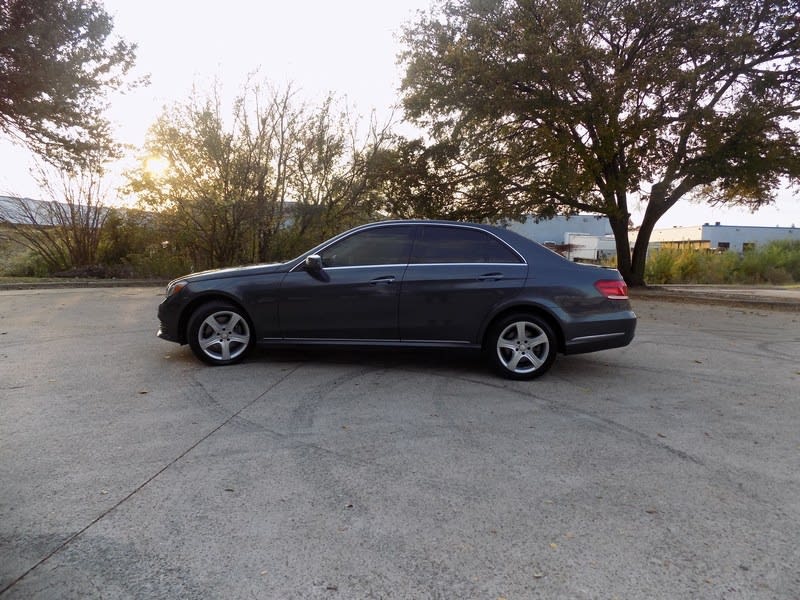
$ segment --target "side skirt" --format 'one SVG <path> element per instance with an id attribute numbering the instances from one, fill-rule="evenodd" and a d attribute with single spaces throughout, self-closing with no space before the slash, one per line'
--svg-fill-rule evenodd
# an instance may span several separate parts
<path id="1" fill-rule="evenodd" d="M 298 347 L 321 346 L 356 347 L 406 348 L 447 348 L 480 349 L 481 345 L 467 342 L 442 340 L 376 340 L 317 338 L 263 338 L 257 342 L 260 347 Z"/>

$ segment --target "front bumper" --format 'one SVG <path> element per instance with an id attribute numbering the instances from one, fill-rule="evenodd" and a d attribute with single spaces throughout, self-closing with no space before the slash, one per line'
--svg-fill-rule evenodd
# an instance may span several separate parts
<path id="1" fill-rule="evenodd" d="M 179 314 L 168 300 L 170 299 L 165 299 L 158 307 L 159 328 L 156 335 L 160 338 L 169 341 L 182 344 L 185 343 L 181 338 L 179 327 Z"/>

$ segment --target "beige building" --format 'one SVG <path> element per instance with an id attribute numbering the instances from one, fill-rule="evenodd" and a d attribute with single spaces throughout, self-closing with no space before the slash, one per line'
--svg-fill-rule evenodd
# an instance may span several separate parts
<path id="1" fill-rule="evenodd" d="M 700 249 L 742 252 L 776 240 L 800 240 L 800 229 L 793 226 L 787 227 L 728 226 L 717 223 L 712 225 L 708 224 L 696 226 L 655 229 L 652 233 L 650 240 L 650 248 Z M 636 232 L 631 231 L 631 243 L 635 242 Z"/>

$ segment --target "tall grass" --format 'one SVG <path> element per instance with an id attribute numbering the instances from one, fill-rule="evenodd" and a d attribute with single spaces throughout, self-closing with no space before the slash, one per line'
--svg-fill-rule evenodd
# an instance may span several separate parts
<path id="1" fill-rule="evenodd" d="M 775 241 L 740 255 L 734 252 L 725 252 L 717 253 L 704 250 L 679 250 L 663 249 L 650 253 L 646 264 L 645 278 L 648 283 L 655 284 L 679 283 L 714 284 L 771 284 L 780 285 L 800 282 L 800 241 L 790 240 Z"/>

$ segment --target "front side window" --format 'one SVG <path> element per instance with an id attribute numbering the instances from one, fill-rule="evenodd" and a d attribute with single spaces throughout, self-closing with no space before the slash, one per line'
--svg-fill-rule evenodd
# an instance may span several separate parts
<path id="1" fill-rule="evenodd" d="M 411 248 L 412 236 L 412 226 L 385 226 L 366 230 L 356 233 L 325 248 L 320 254 L 324 267 L 346 267 L 397 264 L 407 264 Z"/>
<path id="2" fill-rule="evenodd" d="M 462 263 L 472 264 L 477 263 L 522 263 L 520 257 L 505 244 L 497 238 L 482 230 L 463 227 L 439 226 L 424 226 L 421 237 L 415 244 L 412 259 L 412 263 L 423 264 Z"/>

